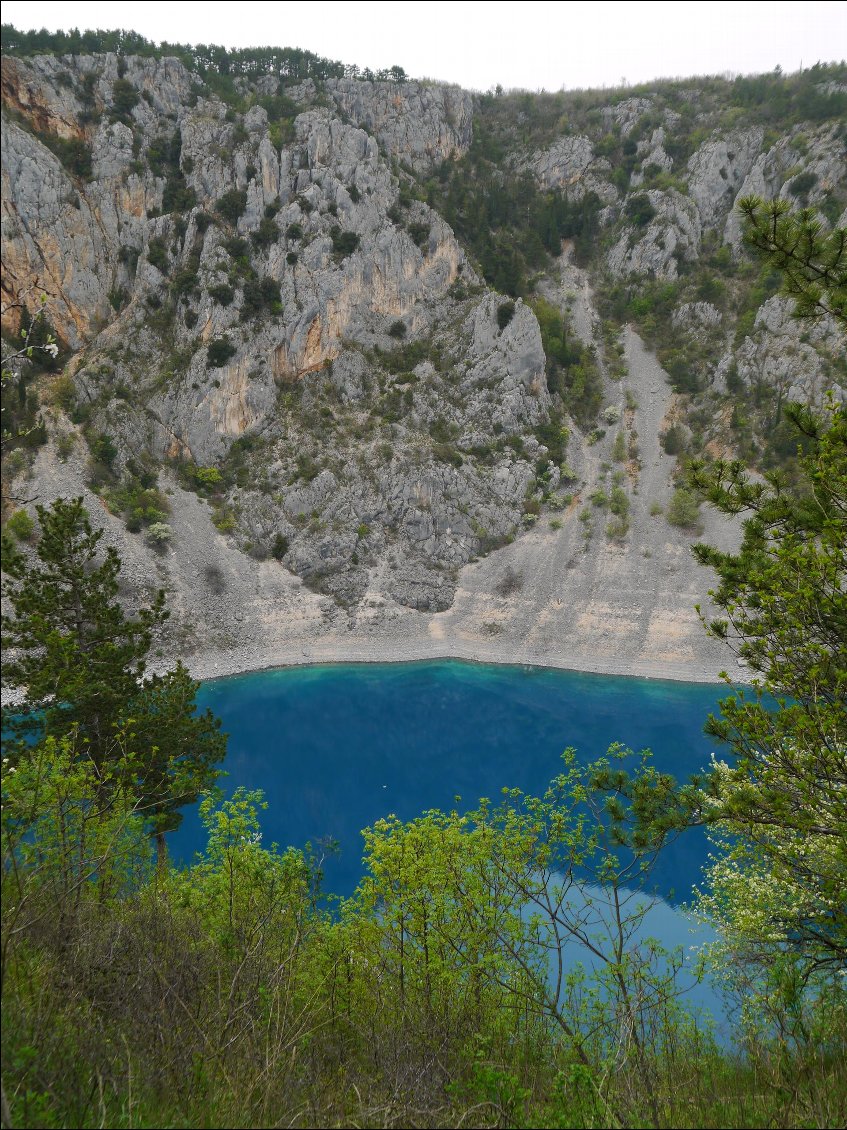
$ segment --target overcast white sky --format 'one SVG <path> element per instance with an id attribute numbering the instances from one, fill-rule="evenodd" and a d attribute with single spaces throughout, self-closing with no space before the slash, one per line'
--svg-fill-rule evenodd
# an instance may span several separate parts
<path id="1" fill-rule="evenodd" d="M 547 90 L 648 81 L 658 77 L 771 71 L 778 64 L 784 71 L 847 58 L 847 2 L 628 2 L 525 2 L 521 3 L 403 2 L 187 3 L 42 2 L 3 0 L 3 21 L 21 28 L 127 28 L 155 41 L 219 43 L 229 47 L 263 45 L 302 47 L 327 57 L 376 69 L 398 64 L 411 76 L 451 81 L 482 91 L 496 85 Z"/>

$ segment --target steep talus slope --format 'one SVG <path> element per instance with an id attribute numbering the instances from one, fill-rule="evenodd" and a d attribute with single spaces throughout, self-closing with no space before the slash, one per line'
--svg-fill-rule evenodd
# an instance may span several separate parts
<path id="1" fill-rule="evenodd" d="M 744 251 L 735 202 L 748 191 L 816 207 L 824 224 L 843 224 L 847 196 L 841 78 L 821 74 L 762 88 L 705 80 L 610 95 L 471 95 L 454 87 L 402 81 L 214 74 L 170 58 L 102 56 L 3 58 L 3 332 L 18 332 L 22 294 L 34 314 L 44 294 L 44 317 L 64 348 L 53 371 L 20 371 L 20 403 L 46 421 L 46 447 L 27 457 L 27 440 L 3 444 L 10 495 L 21 499 L 84 491 L 127 561 L 130 588 L 165 583 L 176 611 L 167 648 L 239 651 L 241 666 L 267 658 L 445 651 L 609 668 L 693 673 L 715 660 L 692 607 L 709 585 L 686 551 L 701 528 L 711 540 L 732 535 L 675 491 L 686 456 L 733 453 L 762 469 L 792 457 L 780 410 L 787 397 L 819 404 L 827 388 L 845 396 L 845 343 L 831 318 L 803 325 Z M 779 128 L 767 117 L 775 90 L 783 102 Z"/>

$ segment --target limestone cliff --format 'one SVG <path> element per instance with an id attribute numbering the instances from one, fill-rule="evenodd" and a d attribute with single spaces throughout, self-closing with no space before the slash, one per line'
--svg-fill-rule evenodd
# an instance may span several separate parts
<path id="1" fill-rule="evenodd" d="M 78 463 L 109 509 L 141 533 L 163 523 L 177 541 L 188 511 L 155 488 L 198 493 L 233 551 L 277 561 L 344 608 L 362 613 L 375 594 L 398 607 L 441 613 L 452 605 L 465 566 L 514 540 L 523 545 L 540 518 L 565 527 L 568 561 L 589 587 L 610 585 L 585 562 L 596 541 L 627 558 L 640 552 L 627 516 L 668 429 L 694 453 L 738 450 L 752 462 L 766 458 L 785 397 L 820 402 L 825 390 L 844 396 L 844 340 L 831 320 L 801 327 L 744 251 L 735 203 L 751 191 L 819 209 L 822 224 L 843 224 L 847 192 L 843 122 L 830 104 L 844 96 L 838 82 L 804 86 L 808 121 L 799 109 L 776 131 L 719 79 L 613 95 L 479 96 L 445 85 L 334 77 L 320 81 L 244 73 L 225 85 L 171 58 L 106 56 L 3 58 L 2 184 L 4 334 L 19 331 L 18 297 L 39 308 L 63 347 L 64 376 L 46 374 L 37 385 L 54 450 L 90 447 L 90 464 Z M 620 329 L 627 320 L 638 325 L 662 358 L 671 385 L 640 428 L 629 356 L 642 360 L 641 346 Z M 614 496 L 624 511 L 606 525 L 592 514 Z M 651 489 L 661 496 L 675 468 L 673 459 Z M 582 556 L 571 545 L 582 514 Z M 744 418 L 731 401 L 742 393 Z"/>

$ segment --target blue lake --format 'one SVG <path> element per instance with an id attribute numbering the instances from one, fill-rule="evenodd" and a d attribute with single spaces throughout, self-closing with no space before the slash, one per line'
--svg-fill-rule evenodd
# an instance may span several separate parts
<path id="1" fill-rule="evenodd" d="M 326 860 L 325 889 L 336 894 L 351 894 L 362 874 L 360 830 L 388 812 L 407 820 L 432 807 L 472 807 L 482 795 L 496 800 L 505 786 L 541 793 L 560 768 L 562 750 L 571 745 L 588 761 L 604 753 L 617 740 L 636 750 L 651 748 L 657 768 L 683 778 L 705 767 L 716 744 L 701 733 L 707 715 L 727 691 L 722 686 L 591 675 L 543 668 L 478 665 L 454 660 L 419 663 L 338 665 L 279 669 L 204 683 L 198 698 L 221 718 L 230 737 L 223 786 L 227 794 L 240 785 L 264 790 L 269 806 L 263 818 L 264 841 L 297 846 L 326 839 L 337 841 L 340 853 Z M 686 900 L 706 858 L 706 844 L 702 834 L 691 831 L 676 841 L 653 875 L 658 894 L 670 901 Z M 204 841 L 198 818 L 192 811 L 169 841 L 174 859 L 188 861 Z"/>
<path id="2" fill-rule="evenodd" d="M 705 768 L 717 747 L 702 731 L 706 718 L 726 693 L 725 686 L 601 676 L 541 668 L 482 665 L 449 660 L 418 663 L 334 665 L 279 669 L 204 683 L 197 700 L 220 716 L 230 740 L 222 785 L 228 795 L 238 786 L 263 789 L 269 807 L 262 815 L 263 842 L 297 846 L 333 839 L 340 850 L 326 858 L 324 890 L 341 896 L 352 893 L 363 873 L 361 830 L 389 812 L 408 820 L 430 808 L 472 808 L 482 795 L 497 801 L 504 786 L 540 794 L 561 768 L 561 752 L 572 745 L 586 761 L 599 757 L 616 740 L 637 751 L 650 748 L 657 768 L 682 779 Z M 690 830 L 665 851 L 651 877 L 651 890 L 663 898 L 650 909 L 639 936 L 660 938 L 665 947 L 683 946 L 688 970 L 693 968 L 696 947 L 714 934 L 674 907 L 690 898 L 709 850 L 703 833 Z M 173 859 L 188 862 L 205 841 L 195 808 L 169 840 Z M 689 1004 L 719 1015 L 722 1003 L 710 984 L 697 984 L 685 969 L 681 976 Z M 585 957 L 575 949 L 571 961 Z"/>

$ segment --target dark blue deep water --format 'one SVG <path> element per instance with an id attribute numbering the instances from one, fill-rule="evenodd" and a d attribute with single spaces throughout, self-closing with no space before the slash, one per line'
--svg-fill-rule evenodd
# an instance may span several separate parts
<path id="1" fill-rule="evenodd" d="M 481 795 L 497 800 L 504 786 L 540 793 L 561 767 L 562 750 L 572 745 L 586 761 L 602 754 L 617 740 L 636 750 L 651 748 L 657 768 L 683 778 L 705 766 L 715 745 L 701 733 L 707 715 L 726 691 L 721 686 L 590 675 L 542 668 L 490 666 L 453 661 L 433 661 L 424 663 L 339 665 L 281 669 L 212 681 L 202 686 L 198 701 L 220 716 L 230 737 L 223 786 L 227 795 L 239 786 L 263 789 L 269 806 L 263 817 L 264 842 L 299 846 L 329 838 L 338 842 L 340 853 L 325 862 L 325 889 L 336 894 L 351 894 L 362 874 L 360 830 L 388 812 L 409 820 L 430 807 L 451 808 L 460 795 L 463 807 L 473 807 Z M 658 894 L 671 902 L 687 900 L 707 853 L 703 835 L 692 831 L 677 840 L 653 875 Z M 204 843 L 196 811 L 171 838 L 172 855 L 187 862 Z"/>

